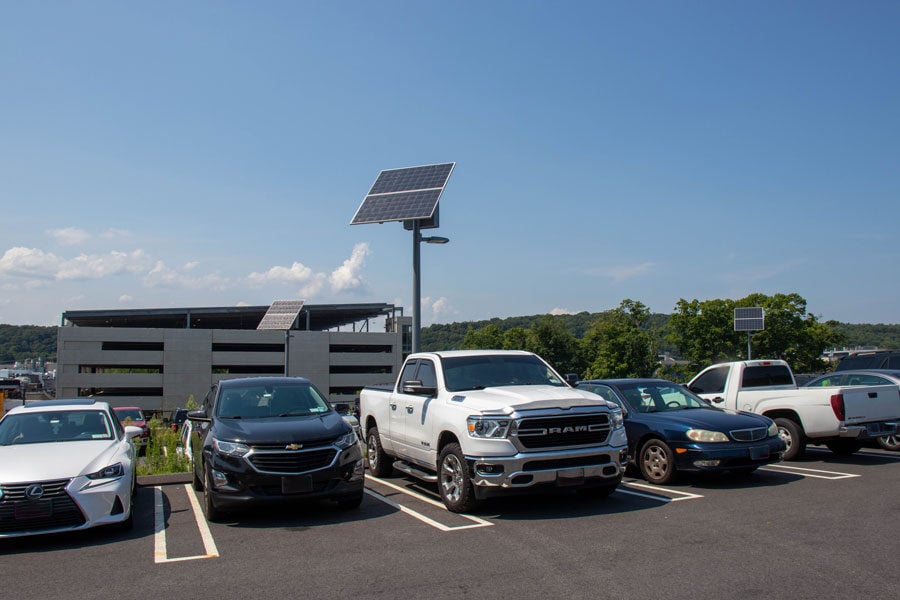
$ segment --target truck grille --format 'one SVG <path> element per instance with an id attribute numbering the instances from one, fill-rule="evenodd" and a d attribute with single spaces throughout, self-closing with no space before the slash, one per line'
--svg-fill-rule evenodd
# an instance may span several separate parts
<path id="1" fill-rule="evenodd" d="M 754 428 L 738 430 L 733 430 L 729 432 L 733 439 L 737 441 L 748 442 L 756 441 L 764 439 L 767 437 L 767 427 L 761 427 L 759 428 Z"/>
<path id="2" fill-rule="evenodd" d="M 324 449 L 289 451 L 260 451 L 254 450 L 248 457 L 253 466 L 259 471 L 286 474 L 296 474 L 321 469 L 329 466 L 334 461 L 338 450 L 332 446 Z"/>
<path id="3" fill-rule="evenodd" d="M 525 418 L 518 421 L 514 434 L 523 448 L 530 449 L 580 446 L 585 445 L 601 445 L 606 443 L 610 430 L 608 414 L 592 414 L 590 415 L 574 415 L 555 417 L 547 417 Z"/>
<path id="4" fill-rule="evenodd" d="M 65 490 L 70 480 L 59 480 L 18 484 L 8 484 L 0 486 L 2 493 L 0 500 L 0 533 L 38 532 L 70 527 L 74 528 L 84 524 L 85 519 L 81 511 Z M 40 486 L 43 490 L 41 497 L 33 500 L 26 497 L 26 491 L 34 485 Z"/>

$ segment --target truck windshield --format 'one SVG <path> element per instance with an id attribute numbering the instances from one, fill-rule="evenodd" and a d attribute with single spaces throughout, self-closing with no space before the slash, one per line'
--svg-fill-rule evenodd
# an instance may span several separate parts
<path id="1" fill-rule="evenodd" d="M 242 419 L 316 415 L 330 411 L 330 406 L 311 384 L 292 384 L 268 385 L 257 384 L 239 387 L 229 387 L 223 390 L 216 411 L 219 418 L 238 418 Z"/>
<path id="2" fill-rule="evenodd" d="M 445 383 L 448 391 L 458 391 L 480 389 L 491 387 L 523 385 L 546 385 L 567 387 L 566 383 L 551 369 L 537 357 L 528 355 L 478 355 L 472 356 L 442 358 Z"/>

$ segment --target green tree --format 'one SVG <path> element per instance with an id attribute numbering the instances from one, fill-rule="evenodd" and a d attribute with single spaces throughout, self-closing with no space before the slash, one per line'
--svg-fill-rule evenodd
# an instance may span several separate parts
<path id="1" fill-rule="evenodd" d="M 503 348 L 503 334 L 497 325 L 491 324 L 475 330 L 471 325 L 468 329 L 463 340 L 462 349 L 499 349 Z"/>
<path id="2" fill-rule="evenodd" d="M 644 329 L 651 313 L 641 302 L 626 299 L 605 318 L 598 319 L 586 335 L 583 342 L 583 356 L 590 360 L 586 374 L 586 378 L 635 377 L 647 377 L 653 375 L 658 365 L 656 349 L 652 334 Z"/>
<path id="3" fill-rule="evenodd" d="M 503 343 L 502 348 L 509 350 L 525 350 L 528 346 L 528 336 L 526 330 L 520 327 L 512 327 L 503 333 Z"/>
<path id="4" fill-rule="evenodd" d="M 579 360 L 578 343 L 572 334 L 559 319 L 550 315 L 544 315 L 526 332 L 527 338 L 527 345 L 526 349 L 537 354 L 549 363 L 559 372 L 563 374 L 571 372 L 579 373 L 584 369 Z"/>
<path id="5" fill-rule="evenodd" d="M 666 339 L 676 347 L 683 358 L 689 362 L 690 369 L 695 372 L 712 363 L 738 358 L 741 338 L 733 329 L 733 316 L 734 302 L 730 300 L 711 300 L 705 301 L 680 299 L 676 305 L 676 312 L 671 316 L 667 328 Z"/>

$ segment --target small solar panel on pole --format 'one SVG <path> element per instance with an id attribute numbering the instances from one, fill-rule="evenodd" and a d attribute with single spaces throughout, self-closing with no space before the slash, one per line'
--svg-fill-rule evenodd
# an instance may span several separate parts
<path id="1" fill-rule="evenodd" d="M 289 358 L 290 332 L 304 304 L 304 300 L 281 300 L 279 301 L 274 301 L 257 326 L 257 330 L 277 330 L 285 332 L 284 371 L 285 377 L 289 376 Z"/>
<path id="2" fill-rule="evenodd" d="M 401 221 L 405 230 L 413 230 L 413 307 L 412 352 L 420 351 L 421 311 L 421 290 L 419 245 L 422 240 L 447 243 L 447 238 L 422 238 L 420 230 L 439 227 L 439 200 L 456 163 L 443 163 L 381 171 L 351 220 L 351 225 Z"/>
<path id="3" fill-rule="evenodd" d="M 764 324 L 764 309 L 760 307 L 743 307 L 734 309 L 734 331 L 747 331 L 748 360 L 751 360 L 752 355 L 751 350 L 751 336 L 753 331 L 761 331 L 765 329 Z"/>

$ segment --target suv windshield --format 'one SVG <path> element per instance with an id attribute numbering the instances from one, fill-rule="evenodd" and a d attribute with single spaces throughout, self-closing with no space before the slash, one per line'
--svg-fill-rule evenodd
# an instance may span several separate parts
<path id="1" fill-rule="evenodd" d="M 330 411 L 330 406 L 312 385 L 305 383 L 286 383 L 284 384 L 253 384 L 237 387 L 230 386 L 222 390 L 220 399 L 216 408 L 216 415 L 221 418 L 263 418 L 293 416 L 306 416 L 320 414 Z"/>
<path id="2" fill-rule="evenodd" d="M 477 356 L 451 357 L 442 359 L 446 386 L 449 391 L 456 391 L 480 389 L 491 387 L 521 385 L 548 385 L 562 387 L 568 387 L 553 370 L 535 356 L 527 355 L 479 355 Z"/>

